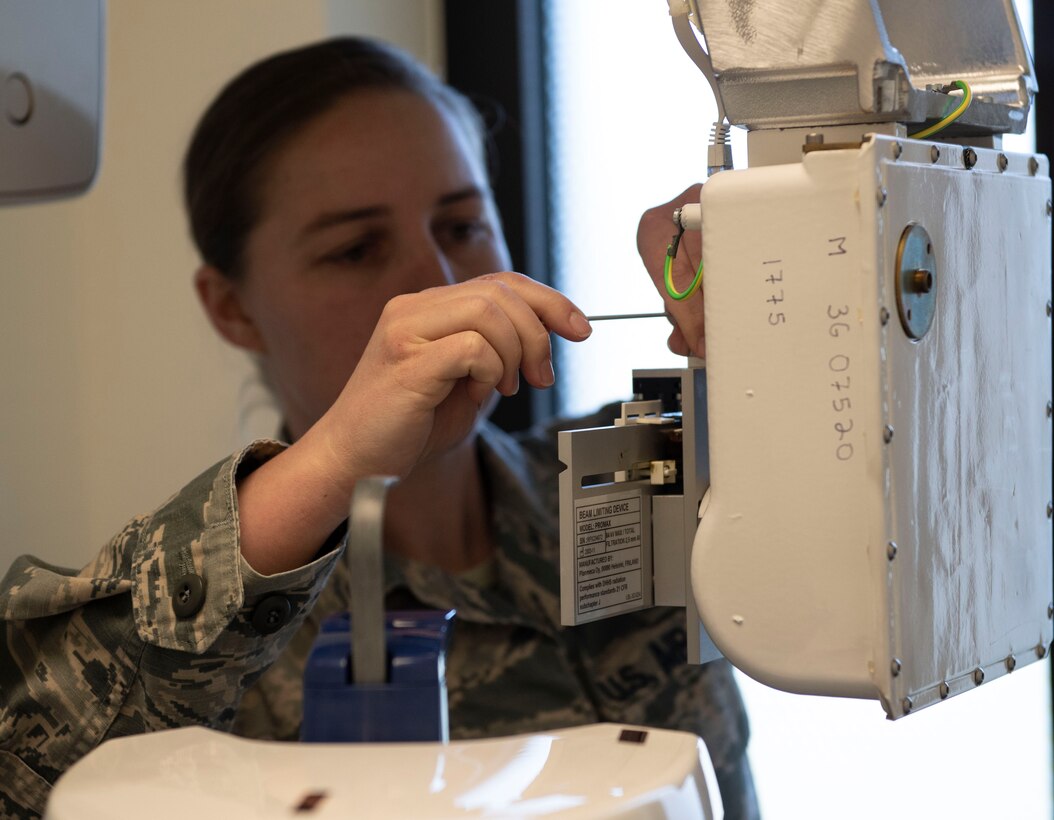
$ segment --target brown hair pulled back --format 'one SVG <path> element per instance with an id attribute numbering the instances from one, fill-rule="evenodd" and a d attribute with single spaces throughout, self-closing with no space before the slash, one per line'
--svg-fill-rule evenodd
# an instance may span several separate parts
<path id="1" fill-rule="evenodd" d="M 466 98 L 440 81 L 407 54 L 387 44 L 359 37 L 341 37 L 282 52 L 250 66 L 226 85 L 205 112 L 195 130 L 184 160 L 184 195 L 192 236 L 203 261 L 233 280 L 241 277 L 246 238 L 259 218 L 259 191 L 268 160 L 299 130 L 347 95 L 364 90 L 394 90 L 415 93 L 454 116 L 482 156 L 483 128 L 479 114 Z"/>

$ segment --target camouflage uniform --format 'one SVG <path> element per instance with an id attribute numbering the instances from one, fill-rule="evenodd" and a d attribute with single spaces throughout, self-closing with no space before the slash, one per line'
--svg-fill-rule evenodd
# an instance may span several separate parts
<path id="1" fill-rule="evenodd" d="M 15 562 L 0 587 L 0 817 L 20 817 L 42 812 L 50 786 L 64 770 L 105 739 L 197 723 L 254 737 L 295 739 L 300 727 L 302 669 L 320 620 L 346 602 L 348 578 L 334 541 L 309 565 L 274 576 L 259 576 L 240 558 L 234 478 L 275 454 L 282 445 L 259 441 L 203 474 L 151 515 L 134 519 L 79 573 L 25 557 Z M 654 609 L 571 629 L 560 628 L 555 438 L 550 432 L 514 439 L 485 424 L 480 437 L 481 458 L 490 496 L 497 552 L 492 583 L 450 575 L 423 564 L 387 557 L 388 605 L 401 608 L 423 605 L 459 610 L 447 664 L 451 735 L 456 738 L 502 735 L 606 720 L 685 729 L 704 736 L 720 778 L 729 818 L 757 813 L 745 755 L 748 724 L 727 663 L 685 666 L 684 610 Z M 205 579 L 201 610 L 183 618 L 174 615 L 172 597 L 190 574 Z"/>

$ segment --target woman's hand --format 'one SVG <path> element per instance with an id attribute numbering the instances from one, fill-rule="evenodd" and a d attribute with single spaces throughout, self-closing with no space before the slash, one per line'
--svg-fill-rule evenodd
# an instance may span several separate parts
<path id="1" fill-rule="evenodd" d="M 592 333 L 587 320 L 571 301 L 558 292 L 517 273 L 495 273 L 457 284 L 394 297 L 387 305 L 354 372 L 334 405 L 297 443 L 250 474 L 238 486 L 242 554 L 258 573 L 271 574 L 304 565 L 345 516 L 356 481 L 372 475 L 406 476 L 423 458 L 451 449 L 469 435 L 495 390 L 507 396 L 517 392 L 520 374 L 535 387 L 549 387 L 554 381 L 549 331 L 579 342 Z"/>
<path id="2" fill-rule="evenodd" d="M 650 209 L 643 214 L 638 227 L 637 240 L 638 250 L 647 270 L 664 301 L 667 312 L 673 319 L 674 327 L 668 341 L 669 350 L 680 355 L 705 356 L 703 299 L 702 290 L 682 301 L 673 300 L 666 292 L 663 270 L 667 246 L 678 229 L 672 218 L 675 209 L 685 204 L 700 202 L 701 183 L 690 187 L 669 202 Z M 701 259 L 701 244 L 696 233 L 688 231 L 682 239 L 672 266 L 672 277 L 675 288 L 681 292 L 693 281 Z"/>
<path id="3" fill-rule="evenodd" d="M 554 381 L 549 331 L 576 342 L 591 334 L 587 320 L 571 301 L 558 292 L 517 273 L 497 273 L 478 277 L 463 283 L 399 296 L 389 301 L 348 384 L 328 414 L 317 425 L 332 442 L 337 460 L 350 468 L 349 480 L 372 474 L 406 475 L 420 459 L 455 445 L 470 432 L 495 389 L 505 396 L 517 392 L 520 372 L 533 387 L 550 387 Z"/>

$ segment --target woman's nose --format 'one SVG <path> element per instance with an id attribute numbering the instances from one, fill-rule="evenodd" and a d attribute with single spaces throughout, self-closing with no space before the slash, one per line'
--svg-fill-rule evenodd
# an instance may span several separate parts
<path id="1" fill-rule="evenodd" d="M 432 241 L 420 245 L 414 257 L 410 267 L 411 276 L 418 290 L 457 283 L 457 279 L 451 262 L 438 244 Z"/>

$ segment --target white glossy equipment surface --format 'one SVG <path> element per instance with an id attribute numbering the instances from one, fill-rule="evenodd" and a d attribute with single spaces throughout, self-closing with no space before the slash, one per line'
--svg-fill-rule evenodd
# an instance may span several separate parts
<path id="1" fill-rule="evenodd" d="M 692 585 L 703 622 L 717 645 L 734 664 L 761 682 L 792 692 L 879 699 L 892 719 L 988 682 L 1046 654 L 1051 641 L 1051 190 L 1046 158 L 875 136 L 858 147 L 811 151 L 799 162 L 720 173 L 704 184 L 702 195 L 711 487 L 702 505 L 692 560 Z M 935 310 L 932 326 L 917 342 L 908 337 L 898 315 L 895 269 L 900 238 L 912 223 L 923 226 L 932 240 Z"/>
<path id="2" fill-rule="evenodd" d="M 690 733 L 599 724 L 528 735 L 440 744 L 308 744 L 253 741 L 198 727 L 110 740 L 77 763 L 58 781 L 47 807 L 46 820 L 110 820 L 123 817 L 179 820 L 246 817 L 369 818 L 508 817 L 719 819 L 723 814 L 713 770 L 703 741 Z M 309 795 L 323 795 L 312 808 L 297 808 L 312 802 Z M 625 730 L 631 739 L 619 740 Z M 643 742 L 633 742 L 643 732 Z"/>

